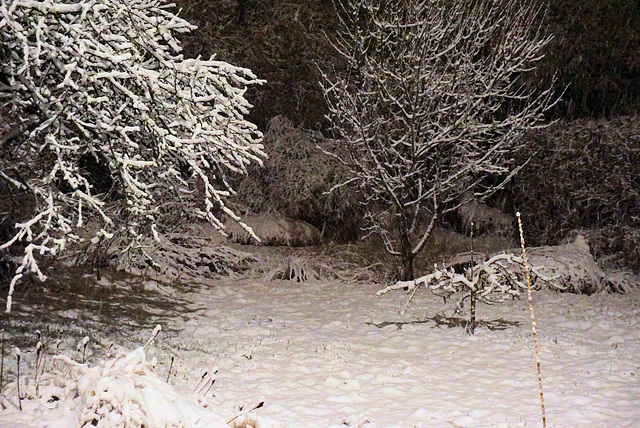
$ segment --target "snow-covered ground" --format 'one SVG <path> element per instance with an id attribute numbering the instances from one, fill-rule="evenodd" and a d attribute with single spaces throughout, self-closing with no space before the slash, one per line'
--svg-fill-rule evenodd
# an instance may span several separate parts
<path id="1" fill-rule="evenodd" d="M 140 305 L 140 311 L 150 315 L 135 330 L 97 329 L 101 322 L 114 324 L 112 316 L 86 324 L 92 336 L 94 360 L 106 353 L 107 343 L 114 341 L 130 350 L 145 344 L 156 322 L 164 328 L 147 350 L 147 359 L 157 358 L 156 373 L 165 381 L 173 358 L 170 383 L 188 399 L 210 405 L 220 420 L 227 421 L 244 409 L 265 403 L 250 413 L 260 427 L 505 427 L 542 426 L 538 381 L 527 298 L 494 306 L 478 305 L 478 319 L 482 322 L 473 337 L 466 334 L 457 315 L 452 317 L 450 305 L 421 289 L 405 314 L 399 314 L 408 297 L 400 291 L 376 297 L 380 284 L 348 284 L 335 281 L 304 283 L 225 278 L 190 290 L 163 287 L 162 294 L 176 305 L 162 308 Z M 640 293 L 581 295 L 537 290 L 534 295 L 548 427 L 640 427 Z M 0 426 L 49 426 L 45 420 L 54 413 L 35 401 L 23 401 L 26 410 L 19 412 L 5 380 L 5 397 L 0 404 Z M 52 315 L 60 328 L 83 328 L 83 308 Z M 27 322 L 31 310 L 15 317 L 6 332 L 7 343 L 16 342 L 16 326 Z M 15 357 L 5 358 L 5 368 L 15 365 Z M 128 323 L 124 312 L 120 323 Z M 64 403 L 58 405 L 57 418 Z"/>

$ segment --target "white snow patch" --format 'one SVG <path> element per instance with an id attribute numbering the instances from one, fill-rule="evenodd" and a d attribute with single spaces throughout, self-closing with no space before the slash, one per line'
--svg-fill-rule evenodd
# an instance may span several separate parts
<path id="1" fill-rule="evenodd" d="M 71 382 L 42 387 L 40 394 L 67 394 L 69 398 L 53 404 L 43 400 L 25 400 L 23 413 L 8 403 L 16 401 L 14 390 L 4 387 L 0 410 L 0 426 L 73 426 L 90 411 L 97 412 L 107 403 L 137 403 L 140 407 L 111 406 L 106 414 L 116 423 L 134 414 L 149 418 L 163 415 L 169 422 L 188 419 L 193 427 L 210 417 L 220 425 L 261 402 L 265 404 L 234 420 L 233 426 L 251 423 L 261 427 L 443 428 L 452 427 L 483 428 L 541 426 L 539 391 L 527 301 L 513 300 L 495 306 L 479 305 L 477 317 L 482 322 L 472 337 L 448 313 L 451 307 L 429 293 L 416 294 L 406 314 L 398 313 L 408 298 L 400 293 L 376 297 L 377 284 L 266 282 L 224 279 L 184 293 L 190 312 L 179 314 L 167 311 L 165 332 L 149 350 L 158 360 L 157 372 L 164 373 L 162 381 L 153 372 L 138 349 L 95 367 L 73 366 L 80 377 L 73 388 Z M 534 293 L 548 427 L 618 426 L 640 426 L 640 329 L 640 293 L 580 295 L 541 290 Z M 204 372 L 208 382 L 216 369 L 214 384 L 193 393 Z M 172 354 L 175 358 L 168 384 L 164 381 Z M 131 348 L 135 339 L 117 338 Z"/>

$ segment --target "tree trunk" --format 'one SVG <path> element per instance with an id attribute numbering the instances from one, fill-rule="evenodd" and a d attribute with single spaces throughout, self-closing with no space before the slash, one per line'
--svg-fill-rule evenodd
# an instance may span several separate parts
<path id="1" fill-rule="evenodd" d="M 403 276 L 402 280 L 405 281 L 410 281 L 414 279 L 414 271 L 413 262 L 414 256 L 410 255 L 403 254 L 402 258 L 403 268 Z"/>
<path id="2" fill-rule="evenodd" d="M 400 254 L 402 258 L 403 271 L 402 272 L 402 281 L 409 281 L 414 279 L 413 260 L 415 256 L 412 251 L 412 246 L 409 231 L 407 226 L 405 222 L 401 222 L 397 225 L 400 238 Z"/>

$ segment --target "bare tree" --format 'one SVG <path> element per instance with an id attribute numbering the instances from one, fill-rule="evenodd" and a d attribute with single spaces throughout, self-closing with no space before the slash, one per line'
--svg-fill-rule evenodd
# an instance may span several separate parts
<path id="1" fill-rule="evenodd" d="M 321 80 L 336 138 L 346 150 L 339 152 L 329 151 L 349 168 L 349 178 L 343 185 L 351 185 L 363 193 L 369 204 L 370 232 L 381 236 L 389 253 L 402 258 L 404 280 L 413 279 L 413 260 L 426 245 L 439 215 L 455 209 L 462 192 L 473 191 L 482 198 L 501 188 L 519 169 L 512 157 L 525 131 L 542 126 L 543 113 L 555 102 L 551 89 L 534 90 L 522 79 L 542 57 L 541 51 L 550 39 L 541 32 L 542 7 L 534 0 L 460 0 L 410 0 L 399 2 L 379 0 L 335 0 L 342 27 L 332 43 L 348 64 L 346 71 L 324 70 Z"/>

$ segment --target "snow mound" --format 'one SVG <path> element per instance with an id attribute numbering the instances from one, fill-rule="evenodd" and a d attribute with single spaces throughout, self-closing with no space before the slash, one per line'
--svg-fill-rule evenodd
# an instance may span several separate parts
<path id="1" fill-rule="evenodd" d="M 8 397 L 17 397 L 16 384 L 7 389 L 8 394 L 0 402 L 5 412 L 14 407 L 16 421 L 21 421 L 24 426 L 46 426 L 50 428 L 75 426 L 120 427 L 229 427 L 220 416 L 202 406 L 195 398 L 182 395 L 156 375 L 147 360 L 142 347 L 130 352 L 121 352 L 114 358 L 91 368 L 62 355 L 54 356 L 55 360 L 64 362 L 69 369 L 65 374 L 43 376 L 39 387 L 30 386 L 22 403 L 25 412 L 20 412 Z M 32 420 L 24 420 L 26 415 L 31 415 Z"/>
<path id="2" fill-rule="evenodd" d="M 276 216 L 266 213 L 255 215 L 245 215 L 242 219 L 243 223 L 250 227 L 255 234 L 260 238 L 260 242 L 264 245 L 271 246 L 287 246 L 292 247 L 316 245 L 320 242 L 321 236 L 321 232 L 315 227 L 301 220 L 280 216 Z M 243 244 L 253 244 L 256 242 L 248 231 L 240 224 L 233 220 L 229 220 L 225 226 L 225 230 L 228 235 L 231 242 Z"/>
<path id="3" fill-rule="evenodd" d="M 594 292 L 603 290 L 606 286 L 604 281 L 605 274 L 591 255 L 589 246 L 586 240 L 582 235 L 578 235 L 573 242 L 557 246 L 535 247 L 527 250 L 528 260 L 532 268 L 534 280 L 538 279 L 556 290 L 590 294 Z"/>

